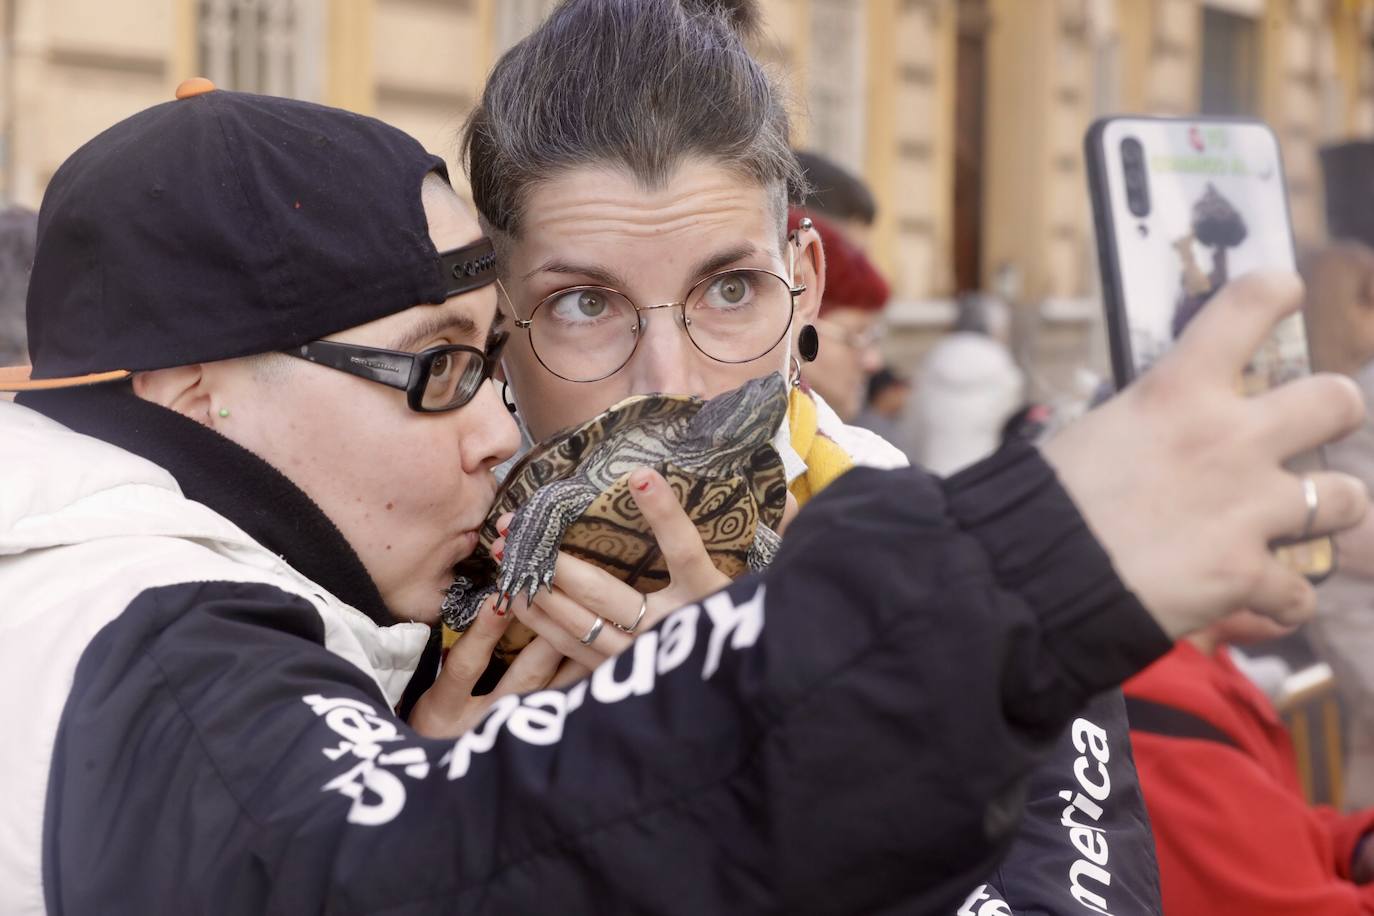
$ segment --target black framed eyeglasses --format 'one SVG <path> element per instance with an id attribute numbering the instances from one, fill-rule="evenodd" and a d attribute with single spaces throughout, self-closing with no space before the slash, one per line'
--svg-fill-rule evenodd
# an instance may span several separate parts
<path id="1" fill-rule="evenodd" d="M 463 406 L 473 399 L 493 373 L 509 336 L 506 331 L 493 334 L 485 350 L 465 345 L 443 345 L 412 353 L 324 340 L 317 340 L 282 352 L 298 358 L 404 391 L 409 409 L 423 413 L 435 413 L 453 410 Z"/>

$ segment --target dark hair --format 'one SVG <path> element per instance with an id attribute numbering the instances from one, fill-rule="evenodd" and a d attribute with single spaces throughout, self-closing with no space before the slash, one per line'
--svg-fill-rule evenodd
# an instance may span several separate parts
<path id="1" fill-rule="evenodd" d="M 709 158 L 776 192 L 779 224 L 786 218 L 786 197 L 799 198 L 805 188 L 803 176 L 789 147 L 789 122 L 783 93 L 745 47 L 744 39 L 759 29 L 756 0 L 565 0 L 534 32 L 503 55 L 492 72 L 480 100 L 464 127 L 460 154 L 471 183 L 474 200 L 490 231 L 518 234 L 525 195 L 533 184 L 577 166 L 606 163 L 622 166 L 648 188 L 662 187 L 685 157 Z"/>
<path id="2" fill-rule="evenodd" d="M 37 217 L 32 211 L 16 206 L 0 210 L 0 366 L 28 363 L 25 306 L 29 278 L 35 254 Z"/>
<path id="3" fill-rule="evenodd" d="M 808 192 L 802 204 L 804 208 L 834 220 L 856 220 L 869 226 L 876 220 L 876 203 L 868 186 L 859 178 L 838 164 L 818 153 L 800 151 L 795 153 L 808 185 Z"/>

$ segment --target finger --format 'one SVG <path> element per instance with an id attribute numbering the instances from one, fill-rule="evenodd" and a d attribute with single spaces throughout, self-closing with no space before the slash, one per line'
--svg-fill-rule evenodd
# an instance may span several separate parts
<path id="1" fill-rule="evenodd" d="M 550 682 L 549 687 L 557 689 L 564 689 L 590 676 L 592 670 L 569 659 L 564 661 L 558 671 Z"/>
<path id="2" fill-rule="evenodd" d="M 435 687 L 441 691 L 440 695 L 456 702 L 470 698 L 472 690 L 486 669 L 497 644 L 513 619 L 510 615 L 499 615 L 495 609 L 496 596 L 492 595 L 483 602 L 473 623 L 451 647 L 445 660 Z"/>
<path id="3" fill-rule="evenodd" d="M 1180 338 L 1175 348 L 1161 360 L 1160 369 L 1166 365 L 1193 378 L 1204 377 L 1230 385 L 1250 361 L 1279 321 L 1299 308 L 1303 295 L 1303 285 L 1295 273 L 1277 271 L 1256 271 L 1240 277 L 1225 285 L 1201 310 Z"/>
<path id="4" fill-rule="evenodd" d="M 556 556 L 553 594 L 558 594 L 587 614 L 592 614 L 591 609 L 608 621 L 627 628 L 635 625 L 645 597 L 636 590 L 593 564 L 565 553 L 560 553 Z M 579 636 L 585 633 L 593 618 L 570 611 L 571 617 L 563 618 L 565 625 Z"/>
<path id="5" fill-rule="evenodd" d="M 1321 374 L 1287 383 L 1256 397 L 1253 402 L 1262 417 L 1256 439 L 1282 459 L 1287 459 L 1348 435 L 1364 423 L 1365 406 L 1358 386 L 1348 377 L 1332 374 Z"/>
<path id="6" fill-rule="evenodd" d="M 541 592 L 534 603 L 517 605 L 517 615 L 522 622 L 551 644 L 559 653 L 589 668 L 594 668 L 607 658 L 617 653 L 629 638 L 607 623 L 603 625 L 595 640 L 587 646 L 580 643 L 595 621 L 595 615 L 586 612 L 586 624 L 576 631 L 572 631 L 553 617 L 546 609 L 549 592 Z"/>
<path id="7" fill-rule="evenodd" d="M 777 529 L 777 534 L 783 535 L 800 510 L 799 503 L 794 495 L 789 491 L 786 494 L 786 500 L 782 518 Z"/>
<path id="8" fill-rule="evenodd" d="M 1363 482 L 1352 476 L 1336 472 L 1322 471 L 1301 476 L 1286 473 L 1282 475 L 1282 484 L 1271 488 L 1270 502 L 1275 511 L 1267 534 L 1270 540 L 1292 540 L 1300 537 L 1332 534 L 1359 525 L 1369 508 L 1369 493 Z M 1308 491 L 1303 478 L 1311 479 L 1316 497 L 1316 510 L 1309 525 Z"/>
<path id="9" fill-rule="evenodd" d="M 547 639 L 535 638 L 521 650 L 499 682 L 494 693 L 501 694 L 524 694 L 545 688 L 559 670 L 565 658 Z"/>
<path id="10" fill-rule="evenodd" d="M 506 534 L 509 527 L 514 516 L 514 512 L 507 512 L 498 517 L 496 524 L 497 531 L 502 535 Z"/>
<path id="11" fill-rule="evenodd" d="M 1306 578 L 1271 555 L 1267 560 L 1245 603 L 1247 607 L 1286 626 L 1295 626 L 1311 618 L 1316 611 L 1316 591 Z"/>
<path id="12" fill-rule="evenodd" d="M 675 582 L 685 579 L 690 583 L 709 577 L 714 578 L 716 572 L 696 527 L 663 477 L 650 468 L 641 468 L 631 473 L 629 480 L 632 497 L 648 523 L 666 563 L 670 577 Z"/>

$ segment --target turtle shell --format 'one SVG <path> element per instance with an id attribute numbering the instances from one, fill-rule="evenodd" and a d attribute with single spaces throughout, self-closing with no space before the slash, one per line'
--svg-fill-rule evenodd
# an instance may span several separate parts
<path id="1" fill-rule="evenodd" d="M 670 454 L 657 459 L 649 454 L 636 466 L 651 466 L 664 476 L 695 525 L 715 567 L 732 579 L 747 571 L 747 556 L 760 523 L 776 530 L 781 523 L 786 501 L 786 475 L 781 457 L 770 444 L 752 450 L 742 468 L 738 462 L 722 462 L 723 475 L 717 476 L 688 471 L 674 464 Z M 479 550 L 461 566 L 465 574 L 480 582 L 492 582 L 496 567 L 488 551 L 498 535 L 496 520 L 524 504 L 540 487 L 576 474 L 585 456 L 596 447 L 637 425 L 659 426 L 663 433 L 686 428 L 704 402 L 698 398 L 672 395 L 649 395 L 627 398 L 593 419 L 556 435 L 533 448 L 508 472 L 479 535 Z M 651 530 L 634 502 L 626 473 L 606 488 L 567 530 L 560 548 L 597 566 L 646 594 L 668 586 L 668 570 Z M 506 656 L 526 644 L 534 634 L 515 620 L 501 643 Z"/>

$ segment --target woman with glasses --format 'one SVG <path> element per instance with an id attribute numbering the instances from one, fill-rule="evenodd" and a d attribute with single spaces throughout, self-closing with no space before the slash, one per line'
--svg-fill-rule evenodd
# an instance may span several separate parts
<path id="1" fill-rule="evenodd" d="M 876 319 L 887 289 L 854 291 L 856 251 L 789 205 L 804 183 L 790 146 L 782 93 L 745 49 L 738 29 L 753 16 L 751 5 L 572 0 L 499 62 L 466 128 L 463 149 L 476 203 L 501 257 L 498 288 L 513 330 L 501 361 L 526 432 L 535 441 L 601 412 L 627 396 L 656 392 L 683 393 L 709 398 L 765 373 L 780 372 L 793 381 L 787 424 L 775 441 L 787 468 L 790 493 L 803 505 L 853 466 L 902 467 L 906 456 L 875 434 L 842 421 L 857 412 L 865 369 L 874 369 Z M 1080 855 L 1061 819 L 1060 791 L 1072 787 L 1082 739 L 1066 734 L 1035 778 L 1020 846 L 998 875 L 979 875 L 991 900 L 1001 894 L 1016 911 L 1067 912 L 1077 906 L 1068 876 Z M 1152 843 L 1130 756 L 1124 712 L 1116 697 L 1084 720 L 1113 762 L 1114 795 L 1093 826 L 1108 838 L 1113 860 L 1111 911 L 1153 912 L 1159 908 Z M 516 611 L 520 620 L 582 667 L 593 668 L 631 643 L 625 631 L 654 623 L 672 608 L 676 593 L 650 595 L 643 603 L 617 596 L 591 608 L 568 598 L 588 573 L 583 563 L 565 556 L 561 580 Z M 827 276 L 832 254 L 842 280 L 829 311 Z M 729 6 L 733 30 L 719 14 L 688 9 Z"/>

